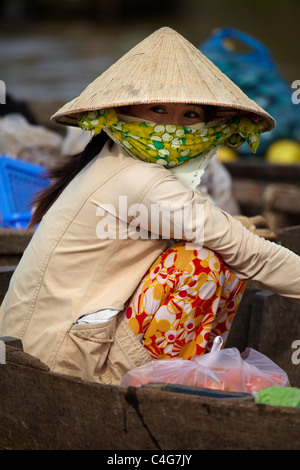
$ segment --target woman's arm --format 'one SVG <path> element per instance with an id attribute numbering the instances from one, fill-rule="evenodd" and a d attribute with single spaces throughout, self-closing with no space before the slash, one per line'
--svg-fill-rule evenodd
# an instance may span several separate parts
<path id="1" fill-rule="evenodd" d="M 181 238 L 188 241 L 200 243 L 218 253 L 234 274 L 241 280 L 257 280 L 267 289 L 300 302 L 300 257 L 289 250 L 275 243 L 258 236 L 245 228 L 242 224 L 197 193 L 187 190 L 178 179 L 166 172 L 163 178 L 155 182 L 144 198 L 143 202 L 150 211 L 154 204 L 158 208 L 168 205 L 175 208 L 170 219 L 169 233 L 171 238 L 178 238 L 178 226 L 180 219 L 185 220 Z M 162 226 L 160 235 L 168 237 L 168 233 L 163 231 L 166 229 Z"/>

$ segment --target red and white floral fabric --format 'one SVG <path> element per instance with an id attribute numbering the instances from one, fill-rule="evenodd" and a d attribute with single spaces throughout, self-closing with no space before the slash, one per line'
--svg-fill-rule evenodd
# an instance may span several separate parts
<path id="1" fill-rule="evenodd" d="M 218 255 L 207 248 L 183 242 L 179 242 L 164 252 L 154 263 L 144 277 L 130 300 L 125 312 L 125 317 L 129 325 L 143 345 L 154 359 L 165 359 L 177 357 L 188 359 L 195 355 L 200 355 L 210 350 L 215 336 L 221 336 L 224 345 L 247 283 L 238 280 L 229 270 Z"/>

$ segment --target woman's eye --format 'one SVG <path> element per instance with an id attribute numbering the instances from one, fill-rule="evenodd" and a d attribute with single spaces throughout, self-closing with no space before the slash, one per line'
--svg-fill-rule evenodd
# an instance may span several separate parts
<path id="1" fill-rule="evenodd" d="M 150 108 L 151 111 L 157 113 L 161 114 L 165 113 L 165 112 L 164 108 L 163 108 L 159 106 L 154 106 Z"/>
<path id="2" fill-rule="evenodd" d="M 204 112 L 202 108 L 198 106 L 196 110 L 192 109 L 186 112 L 184 115 L 186 118 L 202 120 L 204 117 Z"/>
<path id="3" fill-rule="evenodd" d="M 185 113 L 185 117 L 190 118 L 198 118 L 200 117 L 198 113 L 192 111 L 188 111 L 190 112 Z"/>

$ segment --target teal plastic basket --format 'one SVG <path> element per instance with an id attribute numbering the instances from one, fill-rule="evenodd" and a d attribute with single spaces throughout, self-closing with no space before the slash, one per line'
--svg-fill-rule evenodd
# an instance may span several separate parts
<path id="1" fill-rule="evenodd" d="M 27 227 L 30 221 L 32 214 L 32 204 L 38 193 L 46 188 L 50 183 L 50 179 L 43 177 L 46 167 L 1 155 L 0 158 L 0 227 L 9 228 L 23 229 Z"/>

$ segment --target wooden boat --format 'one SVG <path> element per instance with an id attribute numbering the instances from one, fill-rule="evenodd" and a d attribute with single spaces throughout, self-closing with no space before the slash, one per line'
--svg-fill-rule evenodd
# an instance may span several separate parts
<path id="1" fill-rule="evenodd" d="M 7 346 L 6 364 L 0 366 L 0 449 L 61 450 L 145 450 L 160 451 L 209 450 L 300 449 L 300 409 L 255 404 L 252 398 L 239 393 L 212 392 L 208 390 L 167 384 L 157 384 L 137 388 L 105 385 L 85 382 L 76 378 L 52 373 L 44 364 L 15 347 L 17 342 Z"/>
<path id="2" fill-rule="evenodd" d="M 270 164 L 261 158 L 252 158 L 242 158 L 235 162 L 224 162 L 225 166 L 232 178 L 232 185 L 233 195 L 241 208 L 241 212 L 247 216 L 251 216 L 259 214 L 264 214 L 272 227 L 276 228 L 294 226 L 300 224 L 300 165 L 278 165 Z"/>
<path id="3" fill-rule="evenodd" d="M 24 352 L 19 339 L 1 338 L 6 344 L 5 363 L 0 365 L 0 449 L 65 450 L 76 449 L 118 451 L 133 451 L 148 450 L 156 454 L 168 450 L 179 454 L 187 450 L 233 450 L 280 449 L 291 450 L 300 448 L 300 408 L 277 407 L 255 404 L 253 397 L 241 393 L 227 392 L 168 384 L 151 384 L 139 388 L 115 386 L 87 382 L 78 378 L 54 373 L 38 359 Z M 258 285 L 251 283 L 245 293 L 227 342 L 227 347 L 237 347 L 241 352 L 247 345 L 265 354 L 287 372 L 292 386 L 300 387 L 300 347 L 298 356 L 293 342 L 300 339 L 300 305 L 267 291 L 261 290 Z M 296 251 L 300 249 L 300 226 L 281 231 L 281 243 Z M 14 267 L 0 267 L 0 303 L 6 291 Z"/>
<path id="4" fill-rule="evenodd" d="M 35 230 L 25 230 L 9 229 L 0 227 L 0 266 L 10 266 L 17 265 Z"/>

